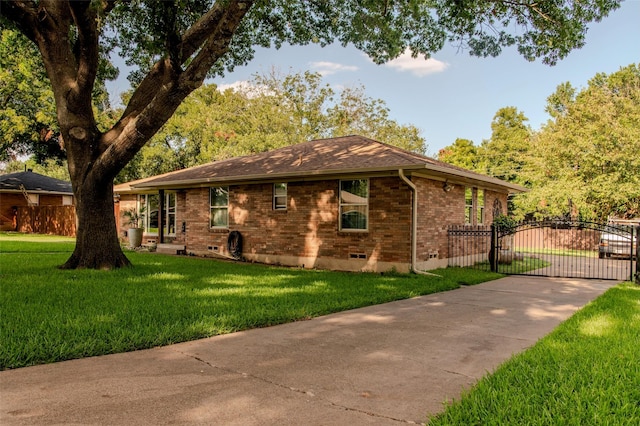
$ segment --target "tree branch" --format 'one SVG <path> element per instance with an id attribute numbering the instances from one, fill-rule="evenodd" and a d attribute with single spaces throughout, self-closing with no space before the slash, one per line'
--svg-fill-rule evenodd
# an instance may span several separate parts
<path id="1" fill-rule="evenodd" d="M 26 37 L 35 42 L 35 33 L 34 29 L 37 16 L 38 4 L 34 1 L 17 1 L 7 2 L 3 1 L 0 7 L 0 14 L 15 24 Z"/>
<path id="2" fill-rule="evenodd" d="M 186 62 L 202 45 L 210 35 L 213 28 L 218 25 L 219 22 L 226 11 L 226 9 L 220 6 L 220 2 L 216 2 L 213 7 L 186 31 L 182 38 L 182 41 L 178 47 L 181 53 L 180 59 L 182 63 Z"/>
<path id="3" fill-rule="evenodd" d="M 227 7 L 224 14 L 221 15 L 218 21 L 210 30 L 209 35 L 203 42 L 202 48 L 186 69 L 182 79 L 186 84 L 195 83 L 200 85 L 215 62 L 219 59 L 227 52 L 232 39 L 242 20 L 253 4 L 252 0 L 232 1 Z"/>
<path id="4" fill-rule="evenodd" d="M 91 1 L 72 1 L 70 5 L 72 16 L 78 30 L 78 50 L 76 54 L 77 67 L 76 82 L 77 91 L 76 96 L 87 98 L 79 102 L 91 104 L 91 95 L 96 78 L 99 61 L 99 45 L 97 23 L 97 12 L 95 8 L 91 6 Z"/>
<path id="5" fill-rule="evenodd" d="M 183 38 L 183 46 L 181 59 L 183 63 L 196 51 L 200 50 L 184 72 L 175 68 L 169 58 L 162 59 L 156 63 L 135 91 L 119 122 L 103 136 L 101 144 L 104 150 L 100 163 L 101 168 L 118 172 L 122 164 L 126 164 L 164 124 L 186 97 L 202 83 L 212 65 L 225 54 L 234 34 L 242 20 L 253 4 L 253 0 L 233 0 L 221 7 L 217 2 L 208 13 L 188 30 Z M 195 41 L 201 42 L 196 46 Z"/>

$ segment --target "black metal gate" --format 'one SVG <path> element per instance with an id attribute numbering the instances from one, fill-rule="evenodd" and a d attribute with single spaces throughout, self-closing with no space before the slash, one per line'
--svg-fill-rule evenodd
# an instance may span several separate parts
<path id="1" fill-rule="evenodd" d="M 449 265 L 472 267 L 506 274 L 620 280 L 640 280 L 640 270 L 637 260 L 640 250 L 637 243 L 640 227 L 563 220 L 527 222 L 510 225 L 496 225 L 480 227 L 453 227 L 448 230 L 449 240 Z"/>

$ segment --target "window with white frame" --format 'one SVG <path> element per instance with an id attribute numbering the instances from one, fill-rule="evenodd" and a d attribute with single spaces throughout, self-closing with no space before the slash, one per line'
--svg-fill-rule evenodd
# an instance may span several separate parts
<path id="1" fill-rule="evenodd" d="M 228 187 L 214 187 L 210 189 L 210 228 L 228 228 L 228 218 L 229 196 L 229 191 Z"/>
<path id="2" fill-rule="evenodd" d="M 473 188 L 469 187 L 465 187 L 465 224 L 472 224 L 473 218 Z"/>
<path id="3" fill-rule="evenodd" d="M 176 233 L 176 193 L 171 192 L 165 194 L 164 217 L 164 231 L 165 235 L 174 236 Z"/>
<path id="4" fill-rule="evenodd" d="M 159 194 L 143 194 L 139 196 L 138 210 L 142 220 L 142 225 L 144 228 L 144 233 L 149 236 L 158 235 L 159 226 L 160 226 L 159 220 L 160 200 Z M 176 207 L 176 193 L 166 193 L 165 195 L 163 212 L 164 216 L 164 235 L 175 235 Z"/>
<path id="5" fill-rule="evenodd" d="M 159 223 L 159 194 L 143 194 L 139 196 L 139 212 L 142 218 L 142 224 L 144 229 L 144 233 L 148 235 L 158 235 Z"/>
<path id="6" fill-rule="evenodd" d="M 287 183 L 274 183 L 273 190 L 273 210 L 287 210 Z"/>
<path id="7" fill-rule="evenodd" d="M 351 230 L 364 231 L 368 230 L 368 211 L 369 189 L 369 179 L 356 179 L 352 180 L 340 180 L 340 230 Z"/>
<path id="8" fill-rule="evenodd" d="M 484 219 L 485 219 L 484 215 L 485 199 L 485 194 L 483 189 L 477 189 L 476 200 L 476 214 L 477 224 L 479 225 L 484 223 Z"/>

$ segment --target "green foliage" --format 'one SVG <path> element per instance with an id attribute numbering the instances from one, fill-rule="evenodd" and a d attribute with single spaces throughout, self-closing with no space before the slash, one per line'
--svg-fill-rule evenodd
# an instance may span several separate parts
<path id="1" fill-rule="evenodd" d="M 514 198 L 511 210 L 519 220 L 525 217 L 543 218 L 564 217 L 587 220 L 605 220 L 611 216 L 625 218 L 640 217 L 640 102 L 640 65 L 632 64 L 609 75 L 600 73 L 590 80 L 587 87 L 580 90 L 573 88 L 570 83 L 559 84 L 555 93 L 549 95 L 546 110 L 552 118 L 539 131 L 533 132 L 526 124 L 527 118 L 514 107 L 501 108 L 496 114 L 492 123 L 492 137 L 477 148 L 469 141 L 459 139 L 439 153 L 439 160 L 528 187 L 529 191 Z"/>
<path id="2" fill-rule="evenodd" d="M 532 131 L 526 123 L 528 119 L 514 107 L 503 107 L 496 113 L 491 124 L 492 134 L 490 139 L 483 141 L 478 151 L 478 158 L 476 168 L 479 172 L 513 183 L 523 184 L 527 183 L 522 171 L 527 163 L 531 148 L 531 139 Z"/>
<path id="3" fill-rule="evenodd" d="M 492 374 L 485 377 L 459 400 L 450 405 L 445 412 L 429 420 L 428 425 L 492 425 L 513 424 L 544 425 L 555 424 L 582 425 L 593 424 L 628 425 L 640 423 L 640 367 L 640 352 L 638 348 L 640 332 L 640 287 L 627 283 L 613 288 L 578 312 L 527 351 L 514 357 L 501 366 Z"/>
<path id="4" fill-rule="evenodd" d="M 368 55 L 378 64 L 398 57 L 408 46 L 415 55 L 429 55 L 440 50 L 447 41 L 467 46 L 473 56 L 498 56 L 504 46 L 517 46 L 519 52 L 528 60 L 542 58 L 544 63 L 554 64 L 572 50 L 583 46 L 588 23 L 602 19 L 619 6 L 620 1 L 558 2 L 533 3 L 505 1 L 440 2 L 408 1 L 366 1 L 338 0 L 330 2 L 291 2 L 287 0 L 255 1 L 236 33 L 229 52 L 214 65 L 211 74 L 220 74 L 252 59 L 254 46 L 279 47 L 285 44 L 300 45 L 316 43 L 324 46 L 337 41 L 344 45 L 351 44 Z M 211 5 L 210 1 L 200 0 L 165 2 L 137 0 L 130 2 L 119 2 L 107 18 L 108 40 L 110 45 L 118 45 L 130 64 L 140 67 L 132 76 L 132 81 L 139 81 L 153 63 L 179 41 L 181 35 L 196 23 Z M 220 2 L 214 2 L 214 7 L 218 7 Z"/>
<path id="5" fill-rule="evenodd" d="M 66 154 L 58 126 L 56 108 L 53 91 L 37 48 L 19 32 L 0 25 L 0 98 L 2 102 L 0 106 L 0 161 L 15 161 L 19 156 L 30 155 L 35 163 L 47 166 L 48 160 L 54 160 L 58 166 L 65 164 Z M 100 63 L 99 78 L 93 90 L 93 97 L 99 126 L 105 129 L 111 126 L 115 120 L 114 112 L 109 109 L 108 94 L 104 81 L 115 79 L 119 71 L 104 57 Z"/>
<path id="6" fill-rule="evenodd" d="M 8 161 L 29 153 L 34 153 L 38 159 L 53 157 L 57 159 L 65 158 L 59 145 L 55 106 L 52 90 L 37 50 L 26 38 L 16 31 L 4 28 L 0 34 L 0 115 L 0 161 Z"/>
<path id="7" fill-rule="evenodd" d="M 499 228 L 500 231 L 505 234 L 510 234 L 514 233 L 519 223 L 514 217 L 502 214 L 498 214 L 500 215 L 495 216 L 493 222 L 494 225 Z"/>
<path id="8" fill-rule="evenodd" d="M 121 182 L 146 177 L 226 158 L 257 153 L 313 139 L 359 134 L 415 152 L 424 153 L 426 148 L 424 139 L 419 135 L 419 130 L 414 125 L 402 125 L 389 118 L 389 112 L 383 100 L 368 98 L 363 87 L 346 88 L 338 93 L 323 81 L 320 74 L 311 72 L 283 74 L 273 71 L 268 74 L 256 75 L 243 87 L 221 91 L 213 84 L 203 86 L 186 99 L 173 116 L 142 150 L 117 179 Z"/>
<path id="9" fill-rule="evenodd" d="M 532 191 L 518 197 L 517 203 L 521 211 L 534 212 L 539 216 L 559 216 L 568 215 L 591 219 L 605 220 L 608 216 L 629 217 L 640 216 L 640 120 L 640 67 L 633 63 L 610 75 L 599 74 L 589 81 L 588 86 L 577 93 L 567 84 L 560 85 L 555 93 L 550 96 L 548 110 L 553 111 L 552 118 L 541 130 L 535 139 L 535 152 L 525 173 L 532 184 Z"/>
<path id="10" fill-rule="evenodd" d="M 140 208 L 131 208 L 123 211 L 123 215 L 127 220 L 128 225 L 133 226 L 131 227 L 137 228 L 141 227 L 143 221 L 145 216 L 145 206 L 141 206 Z"/>
<path id="11" fill-rule="evenodd" d="M 46 159 L 38 163 L 33 156 L 25 161 L 11 161 L 4 164 L 0 169 L 0 173 L 7 173 L 22 172 L 29 169 L 36 173 L 65 181 L 70 181 L 66 160 L 58 161 L 60 160 Z"/>
<path id="12" fill-rule="evenodd" d="M 441 149 L 438 153 L 437 159 L 444 162 L 473 171 L 477 169 L 478 153 L 478 149 L 471 140 L 458 138 L 453 144 Z"/>
<path id="13" fill-rule="evenodd" d="M 473 284 L 494 279 L 500 275 L 461 268 L 433 271 L 441 277 L 410 274 L 347 273 L 271 267 L 256 264 L 236 263 L 206 259 L 131 252 L 127 254 L 138 267 L 112 271 L 78 270 L 73 271 L 54 269 L 73 249 L 72 239 L 51 238 L 0 234 L 0 258 L 3 284 L 0 288 L 0 343 L 0 370 L 76 358 L 135 350 L 309 318 L 335 312 L 458 288 L 460 283 Z"/>

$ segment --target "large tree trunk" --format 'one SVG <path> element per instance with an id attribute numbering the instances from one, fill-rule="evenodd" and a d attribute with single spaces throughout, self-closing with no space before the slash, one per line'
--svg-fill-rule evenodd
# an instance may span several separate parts
<path id="1" fill-rule="evenodd" d="M 77 222 L 77 241 L 73 254 L 61 268 L 114 269 L 130 264 L 119 245 L 113 206 L 113 180 L 117 174 L 164 124 L 188 95 L 201 85 L 208 72 L 216 62 L 226 54 L 232 39 L 242 20 L 253 4 L 253 0 L 232 0 L 214 3 L 209 11 L 204 14 L 183 34 L 178 34 L 177 28 L 167 28 L 167 55 L 157 61 L 135 90 L 120 120 L 108 131 L 101 133 L 97 126 L 92 107 L 92 94 L 99 66 L 99 39 L 103 17 L 115 6 L 116 2 L 41 0 L 37 2 L 7 2 L 0 11 L 17 25 L 25 35 L 37 45 L 53 88 L 61 134 L 63 138 L 76 202 Z M 179 10 L 174 2 L 159 2 L 168 22 L 175 22 L 175 15 Z"/>
<path id="2" fill-rule="evenodd" d="M 112 269 L 130 265 L 129 261 L 124 254 L 118 240 L 113 206 L 113 184 L 109 182 L 101 182 L 97 179 L 88 178 L 83 182 L 72 182 L 76 199 L 77 227 L 76 245 L 73 253 L 66 263 L 60 266 L 61 269 L 89 268 L 94 269 Z"/>

